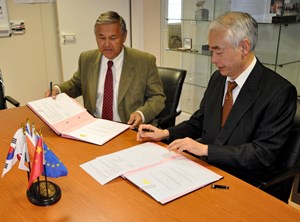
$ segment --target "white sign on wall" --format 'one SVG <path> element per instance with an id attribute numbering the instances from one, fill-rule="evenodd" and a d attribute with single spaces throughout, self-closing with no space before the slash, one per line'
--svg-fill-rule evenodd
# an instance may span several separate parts
<path id="1" fill-rule="evenodd" d="M 27 4 L 42 3 L 49 3 L 57 1 L 55 0 L 15 0 L 15 3 L 23 4 Z"/>
<path id="2" fill-rule="evenodd" d="M 7 7 L 6 0 L 0 0 L 0 37 L 7 37 L 11 36 L 11 29 L 9 19 Z"/>

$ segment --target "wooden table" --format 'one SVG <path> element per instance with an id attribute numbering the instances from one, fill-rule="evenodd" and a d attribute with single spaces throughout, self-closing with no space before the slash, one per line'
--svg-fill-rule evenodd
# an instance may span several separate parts
<path id="1" fill-rule="evenodd" d="M 0 111 L 0 120 L 1 124 L 0 135 L 0 162 L 4 165 L 7 153 L 12 137 L 21 124 L 26 122 L 26 118 L 35 123 L 36 128 L 42 130 L 45 142 L 63 162 L 68 169 L 68 177 L 47 178 L 61 187 L 62 195 L 60 201 L 53 205 L 44 207 L 34 205 L 28 201 L 26 196 L 27 178 L 25 171 L 19 170 L 17 164 L 0 181 L 0 221 L 53 221 L 58 222 L 89 221 L 128 221 L 132 222 L 157 221 L 232 221 L 300 221 L 300 212 L 266 193 L 224 172 L 217 168 L 202 162 L 190 156 L 190 158 L 225 177 L 219 183 L 230 186 L 229 190 L 212 189 L 207 186 L 164 205 L 157 202 L 130 182 L 120 178 L 114 180 L 103 186 L 86 173 L 79 165 L 99 156 L 117 151 L 137 144 L 135 132 L 128 130 L 104 145 L 99 146 L 59 137 L 33 113 L 26 107 L 21 107 Z"/>

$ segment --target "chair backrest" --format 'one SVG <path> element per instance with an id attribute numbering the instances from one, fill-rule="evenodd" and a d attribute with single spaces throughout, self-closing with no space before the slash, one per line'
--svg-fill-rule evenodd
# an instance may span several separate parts
<path id="1" fill-rule="evenodd" d="M 20 102 L 10 96 L 6 95 L 5 94 L 5 89 L 3 79 L 2 73 L 0 68 L 0 110 L 3 109 L 7 109 L 7 102 L 8 102 L 14 106 L 17 107 L 20 105 Z"/>
<path id="2" fill-rule="evenodd" d="M 6 109 L 6 102 L 5 97 L 4 86 L 2 73 L 0 68 L 0 110 L 5 109 Z"/>
<path id="3" fill-rule="evenodd" d="M 286 145 L 281 156 L 281 162 L 284 167 L 291 167 L 296 165 L 300 158 L 300 99 L 297 99 L 297 108 L 296 113 L 294 119 L 293 127 L 291 131 Z"/>
<path id="4" fill-rule="evenodd" d="M 297 168 L 296 169 L 300 168 L 300 99 L 297 99 L 297 109 L 295 114 L 293 127 L 289 135 L 288 140 L 283 149 L 281 154 L 279 156 L 279 161 L 276 169 L 283 172 L 287 172 L 285 176 L 280 176 L 283 181 L 279 183 L 266 188 L 265 191 L 279 199 L 287 203 L 292 189 L 293 182 L 295 174 L 294 171 L 296 172 L 300 171 L 293 168 Z M 294 176 L 288 176 L 289 174 Z"/>
<path id="5" fill-rule="evenodd" d="M 167 128 L 175 125 L 176 113 L 179 102 L 179 101 L 181 94 L 182 88 L 187 71 L 182 69 L 172 68 L 162 67 L 158 67 L 158 72 L 163 85 L 165 95 L 166 95 L 165 107 L 162 111 L 157 117 L 158 119 L 166 117 L 166 116 L 173 115 L 173 117 L 163 126 L 159 126 L 162 128 Z"/>

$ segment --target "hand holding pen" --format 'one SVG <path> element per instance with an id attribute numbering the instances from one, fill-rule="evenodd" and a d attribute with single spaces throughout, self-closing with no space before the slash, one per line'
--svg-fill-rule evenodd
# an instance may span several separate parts
<path id="1" fill-rule="evenodd" d="M 169 131 L 165 129 L 165 130 L 160 129 L 152 125 L 148 124 L 141 124 L 138 129 L 137 136 L 137 141 L 143 141 L 144 139 L 149 140 L 149 139 L 153 141 L 160 141 L 163 139 L 167 138 L 169 135 Z"/>
<path id="2" fill-rule="evenodd" d="M 59 91 L 58 88 L 54 86 L 54 88 L 52 82 L 50 82 L 50 87 L 45 93 L 44 97 L 48 97 L 52 96 L 50 97 L 55 98 L 58 93 L 59 95 Z"/>

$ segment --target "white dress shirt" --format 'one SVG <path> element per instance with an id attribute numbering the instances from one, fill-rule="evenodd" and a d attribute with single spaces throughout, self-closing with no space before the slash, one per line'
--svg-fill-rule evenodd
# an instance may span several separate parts
<path id="1" fill-rule="evenodd" d="M 233 90 L 232 92 L 233 96 L 233 105 L 242 87 L 253 69 L 255 65 L 257 60 L 255 56 L 253 60 L 246 70 L 234 80 L 233 80 L 229 77 L 227 77 L 225 85 L 225 87 L 223 99 L 223 103 L 224 105 L 225 96 L 227 89 L 228 81 L 234 81 L 238 84 L 237 85 Z"/>

